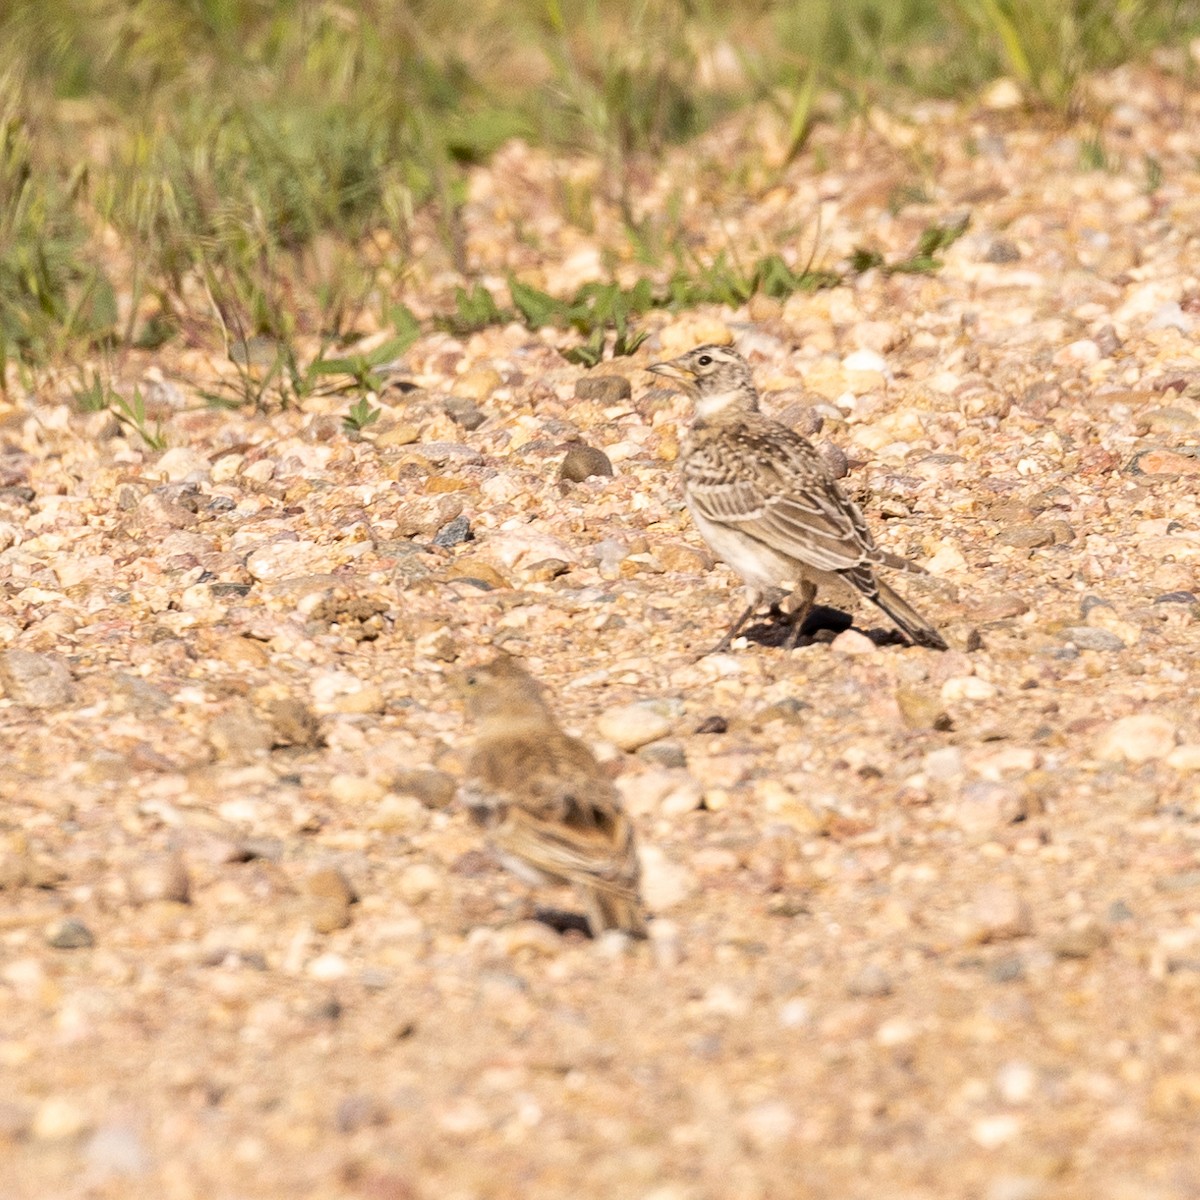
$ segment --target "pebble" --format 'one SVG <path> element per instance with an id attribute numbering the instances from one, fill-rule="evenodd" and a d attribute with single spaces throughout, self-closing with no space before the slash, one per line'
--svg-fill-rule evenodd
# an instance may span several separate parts
<path id="1" fill-rule="evenodd" d="M 677 967 L 683 958 L 681 929 L 677 923 L 666 918 L 658 917 L 649 923 L 648 932 L 654 964 L 660 969 L 669 970 Z"/>
<path id="2" fill-rule="evenodd" d="M 1089 626 L 1072 626 L 1061 629 L 1060 638 L 1072 644 L 1079 650 L 1089 650 L 1105 652 L 1114 652 L 1126 650 L 1126 642 L 1116 633 L 1107 629 Z"/>
<path id="3" fill-rule="evenodd" d="M 470 370 L 454 379 L 451 389 L 454 395 L 477 401 L 488 399 L 503 383 L 500 373 L 491 368 L 481 367 Z"/>
<path id="4" fill-rule="evenodd" d="M 358 901 L 358 895 L 349 881 L 339 868 L 331 866 L 317 869 L 308 874 L 304 882 L 304 891 L 309 901 L 309 920 L 315 932 L 325 934 L 347 927 L 351 924 L 351 906 Z"/>
<path id="5" fill-rule="evenodd" d="M 446 396 L 443 401 L 443 408 L 455 423 L 468 431 L 474 431 L 486 422 L 487 416 L 470 398 L 462 396 Z"/>
<path id="6" fill-rule="evenodd" d="M 877 652 L 878 648 L 874 641 L 859 631 L 851 628 L 843 631 L 836 636 L 830 644 L 831 651 L 848 656 L 857 656 L 873 654 Z"/>
<path id="7" fill-rule="evenodd" d="M 190 899 L 190 880 L 182 857 L 178 854 L 169 854 L 138 865 L 130 873 L 130 897 L 137 903 L 146 904 L 161 901 L 187 905 Z"/>
<path id="8" fill-rule="evenodd" d="M 550 957 L 559 955 L 564 947 L 563 938 L 548 925 L 540 921 L 528 920 L 515 923 L 498 931 L 495 938 L 497 946 L 504 955 L 511 957 L 526 954 L 537 957 Z"/>
<path id="9" fill-rule="evenodd" d="M 868 964 L 848 981 L 846 989 L 849 996 L 871 998 L 880 998 L 891 994 L 893 987 L 890 977 L 882 968 L 875 964 Z"/>
<path id="10" fill-rule="evenodd" d="M 66 665 L 57 655 L 10 648 L 0 653 L 0 684 L 6 696 L 15 703 L 38 709 L 60 708 L 70 702 L 73 690 L 71 675 Z"/>
<path id="11" fill-rule="evenodd" d="M 678 906 L 694 894 L 697 886 L 696 876 L 688 866 L 670 860 L 658 846 L 643 844 L 638 851 L 641 864 L 641 891 L 648 909 L 655 914 Z"/>
<path id="12" fill-rule="evenodd" d="M 999 884 L 981 886 L 974 896 L 971 908 L 972 940 L 983 943 L 1011 940 L 1031 935 L 1033 928 L 1032 913 L 1028 904 L 1015 888 Z"/>
<path id="13" fill-rule="evenodd" d="M 58 1141 L 76 1137 L 88 1127 L 88 1117 L 79 1105 L 65 1097 L 51 1096 L 41 1102 L 34 1114 L 31 1126 L 32 1136 L 43 1141 Z"/>
<path id="14" fill-rule="evenodd" d="M 943 684 L 940 690 L 940 696 L 943 703 L 952 703 L 963 700 L 976 701 L 984 701 L 994 698 L 997 694 L 997 688 L 988 681 L 976 676 L 950 676 Z"/>
<path id="15" fill-rule="evenodd" d="M 431 865 L 426 863 L 414 863 L 405 868 L 398 881 L 398 888 L 403 900 L 412 905 L 419 905 L 440 892 L 444 886 L 442 874 Z"/>
<path id="16" fill-rule="evenodd" d="M 559 473 L 559 478 L 578 483 L 592 477 L 613 476 L 613 466 L 608 456 L 602 450 L 580 443 L 575 443 L 568 449 L 561 465 Z"/>
<path id="17" fill-rule="evenodd" d="M 472 540 L 474 536 L 468 517 L 460 514 L 441 527 L 433 537 L 432 542 L 435 546 L 450 547 Z"/>
<path id="18" fill-rule="evenodd" d="M 1028 814 L 1028 805 L 1023 795 L 1013 786 L 1007 783 L 979 780 L 966 785 L 953 809 L 955 822 L 968 833 L 985 834 L 1025 818 Z"/>
<path id="19" fill-rule="evenodd" d="M 1178 453 L 1170 450 L 1157 449 L 1144 452 L 1136 456 L 1130 466 L 1131 471 L 1136 474 L 1184 477 L 1200 475 L 1200 457 Z"/>
<path id="20" fill-rule="evenodd" d="M 45 939 L 48 945 L 57 949 L 72 949 L 89 948 L 95 945 L 95 937 L 86 924 L 78 918 L 68 917 L 53 922 L 45 929 Z"/>
<path id="21" fill-rule="evenodd" d="M 1136 764 L 1165 758 L 1176 748 L 1177 728 L 1173 722 L 1158 714 L 1146 713 L 1123 717 L 1111 723 L 1099 732 L 1093 743 L 1093 754 L 1102 761 L 1124 761 Z"/>
<path id="22" fill-rule="evenodd" d="M 622 750 L 630 752 L 667 736 L 673 728 L 673 721 L 645 704 L 633 703 L 608 709 L 597 719 L 596 727 L 602 737 Z"/>
<path id="23" fill-rule="evenodd" d="M 1057 957 L 1065 959 L 1086 959 L 1100 949 L 1107 945 L 1110 939 L 1108 932 L 1094 917 L 1082 916 L 1055 934 L 1050 938 L 1050 947 Z"/>
<path id="24" fill-rule="evenodd" d="M 114 1176 L 136 1176 L 144 1174 L 150 1167 L 150 1157 L 142 1139 L 135 1129 L 122 1124 L 105 1124 L 97 1129 L 88 1140 L 83 1152 L 83 1158 L 89 1170 L 103 1178 Z"/>
<path id="25" fill-rule="evenodd" d="M 631 398 L 632 388 L 629 379 L 623 376 L 610 374 L 593 374 L 584 376 L 576 381 L 574 392 L 575 398 L 607 405 L 612 405 Z"/>

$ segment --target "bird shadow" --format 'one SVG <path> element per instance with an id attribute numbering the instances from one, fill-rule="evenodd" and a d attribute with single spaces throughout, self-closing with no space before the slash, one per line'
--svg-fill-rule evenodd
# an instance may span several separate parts
<path id="1" fill-rule="evenodd" d="M 579 933 L 590 939 L 592 935 L 587 919 L 582 914 L 560 909 L 539 906 L 534 910 L 533 919 L 538 922 L 547 926 L 561 935 L 571 933 Z"/>
<path id="2" fill-rule="evenodd" d="M 841 610 L 816 604 L 803 623 L 795 648 L 799 649 L 820 643 L 831 643 L 840 633 L 855 627 L 852 617 Z M 744 637 L 750 642 L 770 648 L 786 647 L 792 628 L 783 613 L 772 612 L 767 619 L 748 626 L 739 636 Z M 908 641 L 900 631 L 895 629 L 875 628 L 860 631 L 878 646 L 907 645 Z"/>

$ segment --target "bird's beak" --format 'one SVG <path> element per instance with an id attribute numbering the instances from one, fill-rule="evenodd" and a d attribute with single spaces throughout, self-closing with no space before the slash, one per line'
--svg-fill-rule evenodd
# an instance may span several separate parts
<path id="1" fill-rule="evenodd" d="M 672 360 L 663 362 L 653 363 L 646 367 L 648 371 L 665 377 L 686 386 L 691 386 L 696 378 L 694 372 L 687 368 L 679 365 L 678 360 Z"/>

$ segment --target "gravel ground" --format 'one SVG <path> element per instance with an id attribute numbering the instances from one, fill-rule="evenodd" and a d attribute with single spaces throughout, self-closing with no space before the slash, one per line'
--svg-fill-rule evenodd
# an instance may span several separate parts
<path id="1" fill-rule="evenodd" d="M 871 271 L 834 290 L 652 320 L 646 347 L 589 375 L 558 356 L 569 335 L 513 328 L 418 341 L 362 438 L 343 432 L 344 395 L 265 415 L 204 410 L 195 387 L 225 369 L 198 352 L 131 361 L 172 448 L 152 453 L 105 414 L 78 415 L 66 395 L 14 400 L 0 416 L 0 718 L 6 757 L 0 825 L 0 1192 L 7 1197 L 627 1197 L 639 1200 L 919 1198 L 1164 1200 L 1200 1196 L 1200 780 L 1198 520 L 1200 103 L 1173 74 L 1125 71 L 1097 80 L 1106 168 L 1088 169 L 1087 137 L 1015 111 L 1003 85 L 972 110 L 940 105 L 818 128 L 801 164 L 772 168 L 782 135 L 764 118 L 723 128 L 641 183 L 647 212 L 679 196 L 697 246 L 837 261 L 861 244 L 902 259 L 927 225 L 969 212 L 972 223 L 933 276 Z M 937 578 L 895 580 L 953 644 L 944 655 L 903 646 L 874 611 L 836 614 L 791 654 L 761 625 L 730 654 L 689 661 L 720 636 L 743 602 L 732 573 L 711 559 L 683 512 L 673 466 L 687 406 L 642 370 L 647 361 L 729 334 L 753 363 L 767 410 L 828 443 L 884 546 L 925 563 Z M 570 892 L 535 895 L 494 863 L 455 800 L 465 733 L 445 675 L 499 646 L 522 656 L 556 696 L 561 717 L 609 762 L 640 829 L 653 934 L 646 944 L 553 931 L 536 906 L 571 908 Z M 595 163 L 560 163 L 516 144 L 474 177 L 466 240 L 473 259 L 558 290 L 598 274 L 612 213 L 598 190 L 591 232 L 561 223 L 547 202 L 566 176 L 597 179 Z M 415 286 L 430 304 L 450 286 L 431 254 Z"/>

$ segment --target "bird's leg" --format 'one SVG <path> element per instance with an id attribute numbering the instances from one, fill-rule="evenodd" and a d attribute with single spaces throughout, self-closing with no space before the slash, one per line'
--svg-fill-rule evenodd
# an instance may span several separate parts
<path id="1" fill-rule="evenodd" d="M 784 645 L 787 650 L 793 650 L 798 642 L 803 624 L 812 609 L 818 589 L 816 584 L 809 580 L 803 580 L 789 599 L 797 601 L 791 607 L 788 619 L 790 627 Z"/>
<path id="2" fill-rule="evenodd" d="M 737 619 L 723 638 L 711 649 L 702 653 L 698 658 L 702 658 L 711 654 L 722 653 L 728 650 L 737 635 L 756 610 L 762 597 L 759 592 L 755 591 L 750 594 L 750 602 L 745 610 Z"/>

